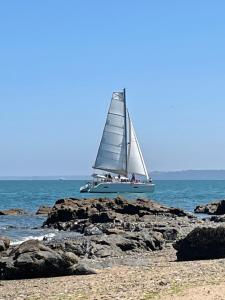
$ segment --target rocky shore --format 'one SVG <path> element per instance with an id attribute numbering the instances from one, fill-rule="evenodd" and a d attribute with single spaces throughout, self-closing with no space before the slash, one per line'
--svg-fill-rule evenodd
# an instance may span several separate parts
<path id="1" fill-rule="evenodd" d="M 202 213 L 212 215 L 224 215 L 225 213 L 225 200 L 221 200 L 219 201 L 215 201 L 202 205 L 197 205 L 194 211 L 196 213 Z"/>
<path id="2" fill-rule="evenodd" d="M 68 238 L 59 240 L 55 239 L 48 240 L 47 238 L 42 241 L 32 240 L 25 242 L 17 246 L 10 246 L 10 241 L 4 237 L 0 237 L 0 277 L 2 286 L 7 286 L 6 279 L 46 278 L 46 282 L 50 283 L 53 277 L 73 275 L 89 275 L 90 280 L 113 273 L 117 270 L 137 273 L 150 272 L 157 269 L 157 265 L 163 264 L 170 265 L 175 270 L 180 268 L 176 261 L 187 261 L 191 266 L 195 260 L 225 257 L 225 224 L 222 219 L 220 223 L 212 221 L 208 218 L 200 219 L 194 215 L 177 208 L 167 207 L 151 200 L 137 199 L 129 202 L 120 196 L 113 199 L 100 198 L 96 199 L 77 199 L 71 198 L 58 200 L 52 208 L 43 207 L 39 210 L 41 214 L 48 214 L 42 228 L 52 228 L 63 231 L 71 231 L 77 233 L 76 238 Z M 160 283 L 151 278 L 157 286 L 149 288 L 152 293 L 159 292 L 158 297 L 164 289 L 173 283 L 167 283 L 168 278 Z M 90 295 L 86 295 L 83 299 L 113 299 L 106 296 L 100 298 L 94 298 Z M 17 299 L 11 298 L 5 289 L 4 299 Z M 123 295 L 123 299 L 152 299 L 150 298 L 127 298 Z M 60 282 L 65 277 L 61 277 L 55 281 Z M 68 293 L 64 292 L 65 299 L 75 299 L 65 297 Z M 27 294 L 23 299 L 29 299 Z M 89 283 L 89 278 L 84 280 Z M 36 299 L 42 299 L 40 295 Z"/>

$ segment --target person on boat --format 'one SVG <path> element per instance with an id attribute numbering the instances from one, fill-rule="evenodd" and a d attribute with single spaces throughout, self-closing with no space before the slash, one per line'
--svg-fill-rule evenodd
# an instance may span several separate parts
<path id="1" fill-rule="evenodd" d="M 132 175 L 131 182 L 135 182 L 136 178 L 135 180 L 135 174 L 133 172 Z"/>
<path id="2" fill-rule="evenodd" d="M 119 183 L 120 182 L 121 176 L 119 173 L 118 178 Z"/>
<path id="3" fill-rule="evenodd" d="M 112 181 L 112 177 L 110 173 L 108 175 L 108 181 L 112 182 L 110 181 Z"/>

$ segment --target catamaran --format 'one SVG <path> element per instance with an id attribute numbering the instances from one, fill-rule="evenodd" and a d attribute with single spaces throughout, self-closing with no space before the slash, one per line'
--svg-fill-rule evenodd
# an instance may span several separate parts
<path id="1" fill-rule="evenodd" d="M 146 193 L 153 192 L 154 188 L 154 185 L 149 177 L 142 153 L 138 141 L 126 104 L 126 92 L 124 88 L 122 92 L 113 92 L 111 101 L 102 137 L 93 169 L 103 171 L 108 173 L 102 174 L 93 173 L 93 181 L 88 183 L 80 188 L 80 192 L 101 193 L 120 193 L 125 192 Z M 141 177 L 145 180 L 137 179 Z M 115 176 L 111 175 L 112 172 Z M 132 175 L 131 179 L 128 178 Z"/>

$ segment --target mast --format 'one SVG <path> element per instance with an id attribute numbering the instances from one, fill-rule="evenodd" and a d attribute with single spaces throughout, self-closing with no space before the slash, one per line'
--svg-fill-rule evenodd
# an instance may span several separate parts
<path id="1" fill-rule="evenodd" d="M 124 101 L 124 110 L 125 110 L 124 114 L 125 120 L 124 119 L 125 123 L 125 143 L 126 149 L 125 154 L 126 152 L 125 159 L 125 163 L 126 169 L 125 167 L 126 173 L 126 178 L 128 175 L 128 147 L 127 132 L 127 114 L 126 99 L 126 91 L 124 87 L 123 91 Z"/>

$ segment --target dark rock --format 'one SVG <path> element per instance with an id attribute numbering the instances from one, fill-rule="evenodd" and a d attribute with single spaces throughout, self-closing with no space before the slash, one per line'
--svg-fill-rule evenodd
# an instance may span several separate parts
<path id="1" fill-rule="evenodd" d="M 71 198 L 67 199 L 61 199 L 56 202 L 46 221 L 44 222 L 43 226 L 52 227 L 62 230 L 77 230 L 81 233 L 87 226 L 86 221 L 93 224 L 106 223 L 116 224 L 117 227 L 122 227 L 126 230 L 140 230 L 142 229 L 132 222 L 145 222 L 145 217 L 158 216 L 162 216 L 174 218 L 179 217 L 183 217 L 194 218 L 190 214 L 186 213 L 182 210 L 177 208 L 172 208 L 161 205 L 158 203 L 151 200 L 137 199 L 138 200 L 128 201 L 121 197 L 117 197 L 113 199 L 102 198 L 94 199 L 84 199 L 80 200 Z M 80 227 L 81 221 L 84 226 Z"/>
<path id="2" fill-rule="evenodd" d="M 94 236 L 90 238 L 89 243 L 89 248 L 88 257 L 91 258 L 98 257 L 102 258 L 110 256 L 111 257 L 120 256 L 122 251 L 121 250 L 116 244 L 115 240 L 105 235 L 101 235 L 103 236 Z"/>
<path id="3" fill-rule="evenodd" d="M 57 249 L 61 249 L 64 251 L 69 251 L 81 257 L 92 258 L 99 257 L 101 258 L 110 256 L 117 256 L 121 254 L 120 250 L 115 244 L 111 244 L 110 241 L 105 240 L 104 236 L 99 236 L 95 235 L 97 236 L 89 236 L 77 238 L 76 240 L 66 241 L 64 245 L 62 244 L 56 246 Z"/>
<path id="4" fill-rule="evenodd" d="M 0 258 L 0 279 L 16 279 L 40 277 L 58 276 L 65 275 L 69 275 L 73 274 L 71 267 L 78 263 L 78 259 L 76 255 L 70 252 L 56 251 L 43 244 L 37 240 L 29 240 L 12 249 L 8 256 Z"/>
<path id="5" fill-rule="evenodd" d="M 130 232 L 125 234 L 124 237 L 129 240 L 135 241 L 137 249 L 138 248 L 154 251 L 163 249 L 164 241 L 162 234 L 157 232 L 152 232 L 144 231 L 142 232 Z"/>
<path id="6" fill-rule="evenodd" d="M 192 215 L 183 211 L 182 209 L 178 208 L 171 208 L 173 207 L 169 208 L 168 213 L 173 215 L 175 216 L 182 217 L 186 216 L 190 217 L 194 217 Z"/>
<path id="7" fill-rule="evenodd" d="M 8 249 L 10 245 L 10 241 L 7 237 L 1 236 L 0 237 L 0 251 L 4 251 Z"/>
<path id="8" fill-rule="evenodd" d="M 137 252 L 161 250 L 164 245 L 164 241 L 162 233 L 145 230 L 147 231 L 135 232 L 127 232 L 121 231 L 120 234 L 112 234 L 108 235 L 106 234 L 86 236 L 81 236 L 76 239 L 70 240 L 53 245 L 51 241 L 48 244 L 49 247 L 59 252 L 59 250 L 72 252 L 80 257 L 93 258 L 97 257 L 102 258 L 110 256 L 111 257 L 116 257 L 120 256 L 124 252 L 129 252 L 133 251 Z"/>
<path id="9" fill-rule="evenodd" d="M 23 210 L 21 209 L 20 209 L 10 209 L 6 210 L 0 210 L 0 215 L 23 215 L 27 213 Z"/>
<path id="10" fill-rule="evenodd" d="M 177 239 L 179 231 L 175 228 L 154 228 L 153 230 L 157 232 L 163 233 L 162 234 L 164 239 L 168 241 L 175 241 Z"/>
<path id="11" fill-rule="evenodd" d="M 90 244 L 87 239 L 81 238 L 83 239 L 79 239 L 68 241 L 66 241 L 64 246 L 65 251 L 70 251 L 74 253 L 76 255 L 80 257 L 84 257 L 84 256 L 89 254 L 90 248 Z"/>
<path id="12" fill-rule="evenodd" d="M 97 274 L 97 272 L 93 269 L 89 267 L 86 264 L 82 263 L 77 264 L 79 265 L 73 266 L 73 274 L 76 275 L 88 275 Z"/>
<path id="13" fill-rule="evenodd" d="M 92 249 L 92 256 L 101 258 L 117 256 L 119 254 L 117 248 L 116 250 L 110 246 L 104 245 L 95 245 Z"/>
<path id="14" fill-rule="evenodd" d="M 196 206 L 196 208 L 194 210 L 195 213 L 213 214 L 217 215 L 221 215 L 225 214 L 225 200 L 220 200 L 222 201 L 213 202 L 206 204 Z"/>
<path id="15" fill-rule="evenodd" d="M 213 216 L 209 218 L 210 221 L 217 222 L 225 222 L 225 215 L 218 215 L 220 216 L 217 215 L 215 216 Z"/>
<path id="16" fill-rule="evenodd" d="M 55 205 L 61 204 L 68 205 L 74 205 L 75 201 L 79 201 L 79 198 L 71 198 L 73 197 L 70 198 L 60 199 L 56 201 Z"/>
<path id="17" fill-rule="evenodd" d="M 92 223 L 102 223 L 113 222 L 116 217 L 112 212 L 108 213 L 110 212 L 102 212 L 98 213 L 94 213 L 94 214 L 90 216 L 89 221 Z"/>
<path id="18" fill-rule="evenodd" d="M 206 259 L 225 258 L 225 227 L 220 226 L 215 228 L 207 227 L 201 227 L 203 228 L 198 227 L 189 233 L 185 238 L 178 241 L 173 245 L 177 252 L 177 260 L 191 260 Z"/>
<path id="19" fill-rule="evenodd" d="M 144 231 L 146 232 L 127 232 L 123 234 L 122 233 L 118 235 L 105 235 L 92 238 L 91 241 L 97 244 L 103 245 L 110 246 L 114 253 L 117 254 L 120 252 L 117 250 L 127 251 L 131 251 L 135 250 L 135 252 L 144 250 L 149 251 L 161 250 L 164 244 L 164 241 L 161 233 Z"/>
<path id="20" fill-rule="evenodd" d="M 38 215 L 48 215 L 52 210 L 52 208 L 50 207 L 44 206 L 40 206 L 36 213 Z"/>

